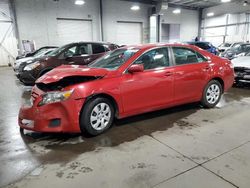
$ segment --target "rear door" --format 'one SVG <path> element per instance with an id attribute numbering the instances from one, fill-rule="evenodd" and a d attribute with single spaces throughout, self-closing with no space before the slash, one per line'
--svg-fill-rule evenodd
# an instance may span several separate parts
<path id="1" fill-rule="evenodd" d="M 177 103 L 192 102 L 193 100 L 200 99 L 198 98 L 202 96 L 203 89 L 206 84 L 210 74 L 211 70 L 209 63 L 202 55 L 191 49 L 183 47 L 172 47 L 173 56 L 174 58 L 175 68 L 174 73 L 175 71 L 174 78 L 174 98 Z"/>

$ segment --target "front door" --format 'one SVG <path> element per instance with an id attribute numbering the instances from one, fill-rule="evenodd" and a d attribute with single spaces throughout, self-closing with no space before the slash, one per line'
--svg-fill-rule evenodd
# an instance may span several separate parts
<path id="1" fill-rule="evenodd" d="M 124 111 L 129 114 L 144 112 L 149 111 L 155 108 L 166 105 L 172 102 L 173 98 L 173 69 L 170 65 L 169 52 L 169 48 L 157 48 L 145 53 L 138 58 L 133 64 L 144 64 L 144 71 L 135 73 L 124 73 L 121 84 L 121 89 Z"/>

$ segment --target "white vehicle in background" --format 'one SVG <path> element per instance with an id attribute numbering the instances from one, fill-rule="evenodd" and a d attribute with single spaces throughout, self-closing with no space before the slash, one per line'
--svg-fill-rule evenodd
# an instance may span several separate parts
<path id="1" fill-rule="evenodd" d="M 220 44 L 218 47 L 218 49 L 220 53 L 224 52 L 230 49 L 236 45 L 238 44 L 242 44 L 244 42 L 235 42 L 229 43 L 231 42 L 227 42 Z"/>
<path id="2" fill-rule="evenodd" d="M 35 55 L 30 57 L 27 57 L 16 60 L 13 66 L 14 71 L 17 72 L 19 68 L 22 63 L 26 63 L 28 64 L 32 62 L 34 61 L 32 60 L 39 58 L 43 56 L 45 56 L 56 49 L 58 48 L 56 47 L 52 47 L 54 48 L 47 48 L 42 50 Z"/>
<path id="3" fill-rule="evenodd" d="M 234 66 L 235 76 L 235 80 L 236 84 L 241 82 L 246 83 L 250 83 L 250 53 L 249 53 L 244 56 L 238 57 L 232 60 L 232 62 Z"/>

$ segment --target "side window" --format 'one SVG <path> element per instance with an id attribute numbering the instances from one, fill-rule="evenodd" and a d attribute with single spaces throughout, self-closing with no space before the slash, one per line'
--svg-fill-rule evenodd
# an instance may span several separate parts
<path id="1" fill-rule="evenodd" d="M 88 49 L 88 44 L 80 44 L 78 47 L 78 51 L 77 55 L 82 55 L 89 54 Z"/>
<path id="2" fill-rule="evenodd" d="M 163 67 L 167 67 L 169 66 L 169 62 L 168 49 L 166 48 L 161 48 L 159 49 L 155 49 L 148 52 L 144 54 L 135 61 L 134 64 L 143 64 L 145 70 L 158 68 Z"/>
<path id="3" fill-rule="evenodd" d="M 77 46 L 73 46 L 69 48 L 64 52 L 64 57 L 71 57 L 77 54 L 76 53 Z"/>
<path id="4" fill-rule="evenodd" d="M 201 62 L 201 61 L 197 56 L 196 52 L 190 49 L 185 48 L 181 47 L 173 47 L 173 51 L 175 59 L 175 61 L 176 65 L 191 64 Z"/>
<path id="5" fill-rule="evenodd" d="M 104 46 L 99 44 L 92 44 L 92 50 L 93 54 L 104 53 L 106 51 Z"/>

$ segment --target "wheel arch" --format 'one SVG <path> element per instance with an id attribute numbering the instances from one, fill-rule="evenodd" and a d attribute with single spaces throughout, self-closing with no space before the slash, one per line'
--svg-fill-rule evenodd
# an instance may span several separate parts
<path id="1" fill-rule="evenodd" d="M 93 99 L 100 97 L 106 98 L 110 100 L 113 105 L 115 112 L 115 117 L 117 118 L 119 115 L 119 106 L 117 102 L 114 97 L 108 94 L 104 93 L 95 93 L 97 94 L 93 94 L 87 97 L 82 107 L 81 112 L 82 113 L 84 107 L 87 102 Z"/>
<path id="2" fill-rule="evenodd" d="M 215 77 L 211 79 L 211 81 L 210 79 L 208 83 L 213 80 L 215 80 L 219 82 L 221 84 L 222 88 L 222 93 L 224 93 L 224 85 L 225 87 L 224 83 L 225 84 L 223 79 L 219 77 Z"/>
<path id="3" fill-rule="evenodd" d="M 49 67 L 44 69 L 43 69 L 39 72 L 38 77 L 38 78 L 42 76 L 44 74 L 52 70 L 54 68 Z"/>

